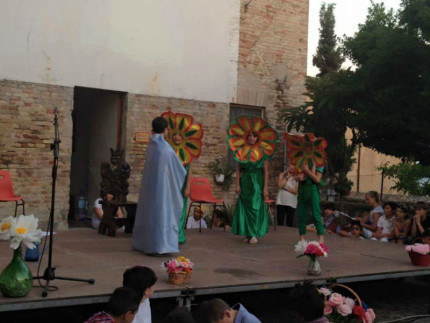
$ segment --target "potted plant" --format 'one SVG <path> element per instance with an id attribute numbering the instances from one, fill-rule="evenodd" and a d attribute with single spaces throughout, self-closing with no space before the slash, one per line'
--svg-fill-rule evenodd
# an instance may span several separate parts
<path id="1" fill-rule="evenodd" d="M 221 156 L 220 156 L 216 158 L 214 162 L 209 163 L 209 168 L 214 172 L 215 180 L 217 184 L 222 186 L 223 190 L 228 190 L 233 181 L 233 179 L 234 169 L 229 165 L 227 160 Z"/>

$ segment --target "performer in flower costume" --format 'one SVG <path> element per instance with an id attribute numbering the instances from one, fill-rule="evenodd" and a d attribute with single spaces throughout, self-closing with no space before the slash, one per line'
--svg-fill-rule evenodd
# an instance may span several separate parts
<path id="1" fill-rule="evenodd" d="M 186 114 L 174 113 L 169 111 L 162 114 L 161 116 L 167 120 L 169 124 L 169 133 L 166 139 L 175 151 L 178 157 L 184 166 L 187 173 L 183 189 L 184 201 L 179 227 L 179 243 L 183 244 L 186 240 L 185 233 L 185 222 L 188 198 L 190 193 L 190 180 L 192 176 L 192 163 L 193 159 L 199 157 L 201 153 L 203 132 L 201 124 L 194 124 L 192 116 Z"/>
<path id="2" fill-rule="evenodd" d="M 267 208 L 264 200 L 268 198 L 268 159 L 272 158 L 275 154 L 278 137 L 277 133 L 266 121 L 259 117 L 243 116 L 239 116 L 230 126 L 228 132 L 228 142 L 229 148 L 233 151 L 235 160 L 239 162 L 238 168 L 236 174 L 236 190 L 239 195 L 235 210 L 232 227 L 232 233 L 245 236 L 243 241 L 253 244 L 258 242 L 257 238 L 266 234 L 268 230 L 268 221 Z"/>
<path id="3" fill-rule="evenodd" d="M 305 239 L 308 210 L 310 206 L 314 218 L 320 242 L 324 242 L 324 228 L 321 213 L 320 205 L 319 186 L 323 184 L 322 176 L 326 159 L 326 154 L 324 150 L 327 146 L 327 141 L 321 137 L 315 138 L 314 134 L 306 134 L 302 136 L 285 133 L 284 136 L 287 142 L 288 152 L 288 156 L 292 164 L 295 165 L 298 172 L 300 181 L 298 193 L 298 203 L 297 207 L 299 219 L 299 233 L 301 241 Z"/>

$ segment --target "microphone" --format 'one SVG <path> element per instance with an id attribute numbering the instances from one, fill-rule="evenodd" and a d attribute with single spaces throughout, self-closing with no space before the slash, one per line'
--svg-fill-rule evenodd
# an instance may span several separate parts
<path id="1" fill-rule="evenodd" d="M 58 108 L 56 105 L 54 108 L 54 113 L 55 117 L 58 117 Z"/>

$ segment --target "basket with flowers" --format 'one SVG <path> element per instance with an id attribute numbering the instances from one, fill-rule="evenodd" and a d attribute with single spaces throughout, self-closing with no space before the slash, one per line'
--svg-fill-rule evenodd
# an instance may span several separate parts
<path id="1" fill-rule="evenodd" d="M 342 284 L 334 284 L 327 288 L 323 287 L 319 289 L 320 293 L 324 296 L 324 315 L 330 322 L 337 323 L 357 323 L 355 322 L 371 323 L 375 320 L 376 316 L 373 310 L 366 305 L 360 298 L 354 290 Z M 355 299 L 343 295 L 339 293 L 333 292 L 333 288 L 342 288 L 347 290 Z"/>
<path id="2" fill-rule="evenodd" d="M 409 254 L 411 261 L 412 264 L 418 266 L 429 266 L 430 264 L 430 245 L 426 244 L 416 243 L 415 244 L 406 246 L 406 250 Z"/>
<path id="3" fill-rule="evenodd" d="M 328 257 L 328 250 L 327 246 L 323 243 L 315 241 L 311 241 L 309 242 L 305 240 L 300 240 L 295 246 L 295 251 L 297 255 L 297 258 L 305 256 L 308 256 L 309 262 L 307 273 L 311 275 L 317 276 L 321 274 L 321 266 L 318 260 L 318 257 L 323 257 L 321 256 Z"/>
<path id="4" fill-rule="evenodd" d="M 162 263 L 161 267 L 167 271 L 168 275 L 168 282 L 172 284 L 182 284 L 186 283 L 190 281 L 192 272 L 193 272 L 193 268 L 194 264 L 187 258 L 183 256 L 181 256 L 167 261 Z"/>

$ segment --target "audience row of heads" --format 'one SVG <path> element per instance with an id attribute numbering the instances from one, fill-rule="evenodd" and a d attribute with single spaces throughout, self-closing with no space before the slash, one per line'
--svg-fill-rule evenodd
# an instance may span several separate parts
<path id="1" fill-rule="evenodd" d="M 366 202 L 369 206 L 374 207 L 380 204 L 380 198 L 378 192 L 374 191 L 368 191 L 365 196 L 365 200 Z M 386 206 L 390 207 L 393 211 L 399 210 L 406 214 L 407 214 L 413 210 L 411 209 L 409 209 L 406 205 L 402 204 L 398 204 L 393 202 L 387 202 L 383 204 L 384 210 Z M 420 210 L 424 210 L 428 211 L 428 204 L 422 201 L 418 201 L 420 202 L 416 202 L 413 209 L 415 211 Z"/>

